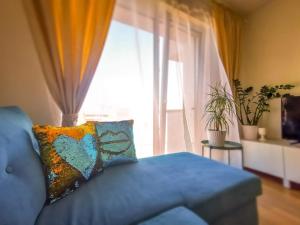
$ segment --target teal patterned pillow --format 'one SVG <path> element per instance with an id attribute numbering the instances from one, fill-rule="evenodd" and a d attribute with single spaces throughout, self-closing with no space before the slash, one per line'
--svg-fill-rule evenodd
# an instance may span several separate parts
<path id="1" fill-rule="evenodd" d="M 126 120 L 128 121 L 108 122 L 95 122 L 96 127 L 96 131 L 98 138 L 98 142 L 99 148 L 101 152 L 101 157 L 105 167 L 131 162 L 135 162 L 137 161 L 134 143 L 133 134 L 133 120 Z"/>

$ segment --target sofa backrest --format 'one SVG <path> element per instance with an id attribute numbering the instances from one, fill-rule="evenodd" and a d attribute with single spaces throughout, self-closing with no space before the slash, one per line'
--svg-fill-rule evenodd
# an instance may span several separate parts
<path id="1" fill-rule="evenodd" d="M 35 221 L 44 205 L 46 197 L 45 181 L 41 164 L 39 157 L 36 151 L 38 146 L 31 129 L 32 129 L 32 122 L 18 107 L 0 107 L 0 225 L 34 225 Z"/>

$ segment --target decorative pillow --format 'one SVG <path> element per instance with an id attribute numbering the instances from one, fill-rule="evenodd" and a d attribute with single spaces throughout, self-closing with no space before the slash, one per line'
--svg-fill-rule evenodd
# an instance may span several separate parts
<path id="1" fill-rule="evenodd" d="M 129 121 L 109 122 L 96 122 L 96 130 L 98 137 L 98 143 L 101 154 L 102 160 L 104 164 L 104 167 L 126 163 L 131 162 L 137 162 L 134 143 L 133 136 L 133 120 L 127 120 Z"/>
<path id="2" fill-rule="evenodd" d="M 102 170 L 102 165 L 101 156 L 97 146 L 95 127 L 93 123 L 87 123 L 83 125 L 75 127 L 64 127 L 42 126 L 37 125 L 33 127 L 33 130 L 40 146 L 40 152 L 42 161 L 45 168 L 46 180 L 47 180 L 48 198 L 49 203 L 52 203 L 61 198 L 67 195 L 81 186 L 85 182 Z"/>

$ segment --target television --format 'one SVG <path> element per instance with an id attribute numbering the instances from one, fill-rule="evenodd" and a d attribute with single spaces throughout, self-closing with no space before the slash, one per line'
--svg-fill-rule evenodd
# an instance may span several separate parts
<path id="1" fill-rule="evenodd" d="M 288 97 L 283 97 L 281 101 L 281 110 L 282 108 L 281 113 L 282 133 L 282 137 L 283 139 L 294 140 L 298 142 L 299 144 L 300 140 L 300 96 L 286 96 Z"/>

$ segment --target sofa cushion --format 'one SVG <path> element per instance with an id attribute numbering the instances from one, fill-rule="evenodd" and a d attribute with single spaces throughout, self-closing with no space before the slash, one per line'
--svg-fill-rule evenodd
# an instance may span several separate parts
<path id="1" fill-rule="evenodd" d="M 33 225 L 45 202 L 46 196 L 45 182 L 41 165 L 39 158 L 33 147 L 33 142 L 35 141 L 31 132 L 31 122 L 28 118 L 22 111 L 15 107 L 0 107 L 0 224 L 9 225 Z"/>
<path id="2" fill-rule="evenodd" d="M 208 225 L 206 222 L 194 213 L 188 209 L 184 207 L 176 207 L 176 208 L 169 210 L 158 215 L 146 221 L 140 223 L 137 225 Z"/>
<path id="3" fill-rule="evenodd" d="M 140 159 L 138 163 L 128 164 L 107 168 L 104 173 L 89 182 L 80 189 L 60 201 L 45 207 L 40 216 L 38 221 L 38 225 L 100 225 L 124 225 L 137 223 L 149 218 L 169 209 L 182 205 L 186 206 L 196 212 L 209 223 L 215 219 L 227 213 L 254 198 L 261 193 L 260 180 L 255 176 L 247 172 L 221 164 L 193 154 L 187 153 L 178 153 L 150 158 Z"/>
<path id="4" fill-rule="evenodd" d="M 125 121 L 103 122 L 95 122 L 96 130 L 97 131 L 99 147 L 101 152 L 102 159 L 105 167 L 131 162 L 137 162 L 134 142 L 133 133 L 133 120 L 123 120 Z"/>
<path id="5" fill-rule="evenodd" d="M 1 119 L 0 117 L 1 125 L 0 123 L 1 126 L 3 121 L 7 124 L 15 126 L 16 128 L 24 130 L 30 137 L 30 141 L 31 139 L 33 149 L 39 154 L 39 146 L 37 141 L 32 131 L 32 122 L 28 115 L 22 111 L 19 107 L 15 106 L 8 106 L 4 107 L 0 107 Z"/>
<path id="6" fill-rule="evenodd" d="M 35 125 L 33 128 L 35 135 L 39 141 L 41 158 L 45 169 L 45 174 L 47 182 L 48 200 L 51 204 L 52 203 L 62 198 L 80 187 L 90 179 L 103 170 L 102 167 L 101 155 L 97 145 L 96 134 L 94 123 L 87 123 L 79 126 L 69 127 L 57 127 L 46 125 L 47 126 Z"/>

